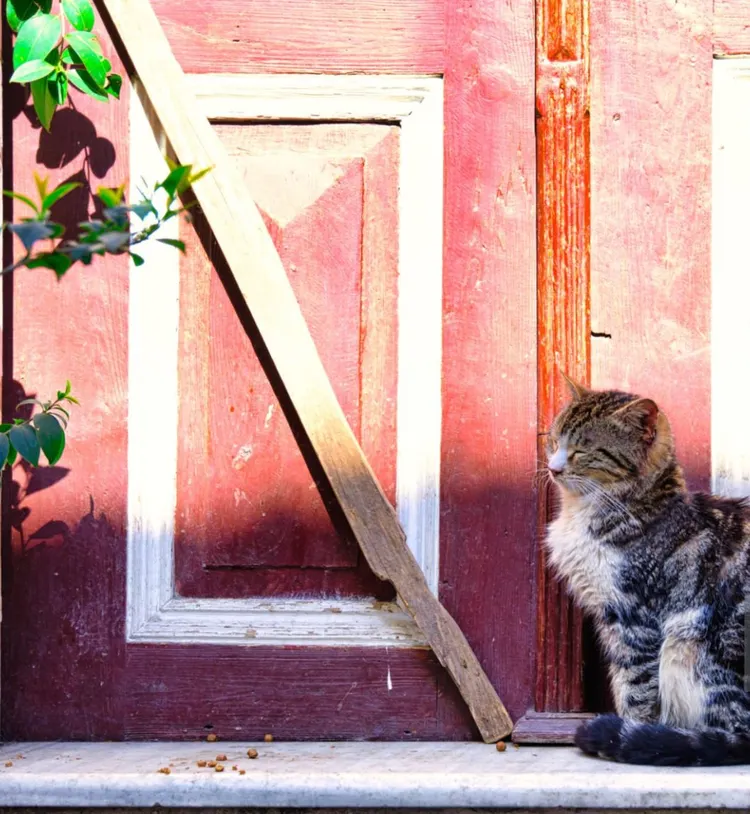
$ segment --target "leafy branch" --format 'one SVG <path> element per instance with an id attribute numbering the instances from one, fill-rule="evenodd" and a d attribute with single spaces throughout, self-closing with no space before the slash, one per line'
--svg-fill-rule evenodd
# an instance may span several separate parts
<path id="1" fill-rule="evenodd" d="M 95 256 L 129 254 L 136 266 L 143 265 L 143 258 L 132 249 L 151 237 L 168 221 L 186 211 L 192 204 L 180 205 L 179 198 L 193 183 L 209 172 L 211 168 L 192 173 L 192 165 L 177 165 L 170 163 L 170 173 L 150 191 L 140 191 L 141 199 L 137 204 L 123 204 L 124 186 L 115 189 L 100 187 L 96 194 L 103 206 L 102 218 L 78 223 L 78 236 L 73 239 L 64 239 L 65 227 L 51 219 L 51 208 L 81 184 L 65 182 L 48 192 L 48 181 L 35 176 L 39 202 L 18 192 L 5 190 L 3 194 L 18 200 L 31 209 L 33 214 L 20 222 L 2 225 L 19 239 L 26 251 L 21 258 L 0 272 L 6 273 L 20 267 L 53 269 L 59 280 L 77 261 L 89 266 Z M 155 238 L 161 242 L 185 252 L 184 242 L 169 238 Z M 37 245 L 41 242 L 47 242 L 48 246 L 40 251 Z"/>
<path id="2" fill-rule="evenodd" d="M 0 423 L 0 471 L 7 464 L 12 465 L 19 455 L 34 467 L 39 465 L 40 453 L 43 452 L 49 464 L 54 465 L 59 461 L 65 448 L 67 423 L 70 416 L 63 403 L 79 405 L 78 399 L 71 395 L 71 386 L 68 380 L 64 391 L 58 391 L 54 401 L 42 402 L 34 398 L 24 399 L 16 407 L 32 404 L 42 409 L 28 419 L 15 418 L 12 423 Z"/>
<path id="3" fill-rule="evenodd" d="M 35 110 L 42 126 L 48 131 L 56 109 L 67 101 L 70 86 L 100 101 L 108 101 L 109 97 L 119 98 L 123 77 L 111 71 L 112 65 L 104 56 L 98 39 L 92 30 L 95 23 L 95 12 L 89 0 L 60 0 L 64 17 L 51 14 L 52 0 L 6 0 L 6 16 L 11 29 L 17 34 L 13 50 L 13 72 L 9 82 L 29 85 Z M 63 27 L 66 19 L 73 30 L 66 32 Z"/>

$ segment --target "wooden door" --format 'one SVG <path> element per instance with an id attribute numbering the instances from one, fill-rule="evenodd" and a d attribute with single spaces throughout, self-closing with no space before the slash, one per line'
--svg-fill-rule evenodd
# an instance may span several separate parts
<path id="1" fill-rule="evenodd" d="M 41 473 L 16 466 L 4 549 L 2 735 L 17 739 L 256 737 L 426 739 L 475 737 L 475 730 L 461 700 L 388 587 L 373 578 L 330 504 L 260 343 L 244 333 L 209 230 L 198 213 L 192 226 L 178 227 L 189 249 L 183 260 L 167 247 L 151 247 L 141 270 L 113 259 L 73 273 L 58 286 L 45 275 L 19 275 L 5 286 L 4 405 L 8 412 L 23 389 L 56 389 L 61 374 L 73 381 L 83 406 L 74 419 L 64 465 Z M 211 5 L 157 0 L 153 4 L 204 112 L 212 120 L 267 222 L 342 408 L 401 519 L 427 581 L 459 623 L 514 718 L 533 703 L 535 643 L 536 291 L 535 235 L 534 14 L 533 3 L 336 0 L 321 4 L 220 1 Z M 21 191 L 38 162 L 56 179 L 75 175 L 91 185 L 157 178 L 164 167 L 137 93 L 126 93 L 121 103 L 60 112 L 54 141 L 35 128 L 23 99 L 5 104 L 14 149 L 6 151 L 6 170 Z M 65 212 L 71 222 L 82 219 L 91 204 L 84 193 Z"/>

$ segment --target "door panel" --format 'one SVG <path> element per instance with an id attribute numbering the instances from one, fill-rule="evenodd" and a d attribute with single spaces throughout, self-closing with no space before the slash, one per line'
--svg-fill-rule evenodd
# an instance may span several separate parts
<path id="1" fill-rule="evenodd" d="M 368 577 L 351 542 L 325 514 L 285 423 L 283 394 L 265 384 L 263 349 L 240 332 L 231 289 L 222 288 L 222 262 L 198 216 L 185 259 L 151 246 L 144 275 L 116 263 L 78 271 L 58 287 L 40 275 L 17 276 L 11 305 L 20 318 L 5 325 L 11 371 L 25 385 L 55 389 L 64 370 L 85 400 L 73 424 L 64 477 L 48 489 L 17 492 L 15 525 L 4 546 L 3 735 L 19 739 L 92 738 L 256 738 L 270 730 L 277 738 L 473 738 L 477 732 L 454 688 L 391 593 Z M 213 6 L 158 0 L 155 6 L 204 107 L 229 145 L 266 218 L 342 404 L 390 497 L 429 583 L 461 625 L 513 717 L 531 704 L 534 654 L 535 396 L 535 243 L 533 3 L 411 1 L 407 3 L 218 3 Z M 128 103 L 82 109 L 96 125 L 93 146 L 108 138 L 117 150 L 105 181 L 159 176 L 140 113 L 127 122 Z M 22 115 L 14 121 L 13 185 L 23 192 L 37 156 L 39 135 Z M 79 153 L 63 177 L 88 160 Z M 22 487 L 28 475 L 18 466 L 14 476 Z M 254 93 L 236 93 L 249 81 Z M 6 385 L 5 409 L 14 402 Z"/>
<path id="2" fill-rule="evenodd" d="M 180 334 L 181 393 L 179 429 L 176 548 L 177 590 L 182 596 L 317 594 L 371 594 L 380 587 L 363 566 L 355 541 L 334 529 L 296 441 L 233 306 L 193 229 L 183 229 L 190 253 L 203 257 L 181 273 Z M 343 410 L 391 501 L 395 498 L 396 434 L 396 288 L 398 268 L 398 128 L 387 125 L 279 125 L 216 125 L 255 198 L 287 268 L 303 312 Z"/>

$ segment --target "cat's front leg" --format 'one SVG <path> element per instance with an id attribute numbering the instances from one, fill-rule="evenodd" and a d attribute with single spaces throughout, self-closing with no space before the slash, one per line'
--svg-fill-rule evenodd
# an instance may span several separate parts
<path id="1" fill-rule="evenodd" d="M 659 677 L 658 686 L 660 705 L 660 722 L 673 726 L 692 729 L 704 722 L 708 690 L 701 666 L 705 665 L 707 654 L 706 633 L 706 621 L 709 616 L 705 608 L 699 607 L 672 614 L 666 618 L 663 624 L 663 638 L 659 658 Z"/>
<path id="2" fill-rule="evenodd" d="M 621 666 L 614 663 L 610 665 L 610 676 L 612 693 L 616 711 L 621 717 L 643 723 L 653 723 L 659 720 L 658 663 L 657 659 L 651 659 L 645 663 L 632 666 Z"/>

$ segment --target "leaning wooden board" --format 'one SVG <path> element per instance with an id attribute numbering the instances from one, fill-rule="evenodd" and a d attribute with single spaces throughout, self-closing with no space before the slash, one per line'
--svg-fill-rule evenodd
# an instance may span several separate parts
<path id="1" fill-rule="evenodd" d="M 343 415 L 319 358 L 280 259 L 260 215 L 247 190 L 238 181 L 232 162 L 207 119 L 201 113 L 148 0 L 100 0 L 100 6 L 108 15 L 132 63 L 142 89 L 178 160 L 198 167 L 213 166 L 213 171 L 197 184 L 194 191 L 250 312 L 244 320 L 257 328 L 292 407 L 302 425 L 331 488 L 374 574 L 393 583 L 405 607 L 413 616 L 436 655 L 455 682 L 487 743 L 499 740 L 511 733 L 511 720 L 459 627 L 430 591 L 406 541 L 395 512 L 385 496 Z"/>

